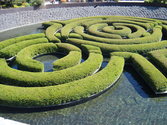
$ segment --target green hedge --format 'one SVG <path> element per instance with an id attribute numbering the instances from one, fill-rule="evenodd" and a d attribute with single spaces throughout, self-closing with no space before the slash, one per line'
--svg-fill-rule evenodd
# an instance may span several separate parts
<path id="1" fill-rule="evenodd" d="M 79 65 L 73 67 L 58 71 L 52 72 L 47 72 L 43 73 L 39 72 L 32 72 L 22 71 L 11 68 L 5 63 L 3 62 L 2 66 L 1 64 L 0 75 L 0 81 L 4 83 L 12 85 L 27 86 L 46 86 L 62 84 L 70 82 L 76 80 L 84 78 L 93 74 L 99 69 L 103 60 L 103 56 L 101 54 L 97 53 L 89 53 L 89 55 L 88 59 Z M 33 56 L 39 54 L 43 52 L 45 53 L 53 51 L 55 51 L 55 47 L 56 48 L 53 43 L 44 43 L 40 45 L 39 44 L 40 47 L 38 48 L 38 45 L 33 45 L 26 48 L 19 52 L 17 56 L 22 55 L 22 62 L 24 60 L 23 57 L 26 57 L 27 61 L 23 64 L 29 64 L 32 60 L 34 63 L 33 59 L 32 59 L 28 60 L 28 56 Z M 50 49 L 47 48 L 46 45 L 50 47 Z M 26 52 L 27 53 L 24 53 L 25 49 L 27 49 Z M 28 49 L 29 51 L 30 54 L 28 54 Z M 26 55 L 23 56 L 23 53 L 24 54 Z"/>
<path id="2" fill-rule="evenodd" d="M 152 27 L 149 25 L 151 24 L 138 22 L 126 20 L 119 19 L 121 20 L 113 19 L 115 20 L 110 19 L 112 20 L 95 20 L 83 23 L 82 26 L 87 27 L 85 28 L 89 28 L 91 25 L 99 23 L 107 23 L 108 25 L 112 25 L 114 23 L 122 23 L 133 24 L 138 25 L 144 28 L 144 29 L 148 30 Z"/>
<path id="3" fill-rule="evenodd" d="M 125 26 L 129 27 L 132 31 L 132 33 L 128 35 L 127 34 L 127 38 L 131 39 L 140 38 L 145 32 L 146 34 L 146 30 L 143 28 L 137 25 L 132 24 L 120 23 L 113 23 L 114 26 Z M 162 37 L 162 36 L 161 35 L 161 37 Z"/>
<path id="4" fill-rule="evenodd" d="M 76 65 L 80 64 L 82 56 L 81 51 L 80 49 L 73 45 L 65 43 L 59 43 L 55 44 L 58 46 L 58 51 L 62 51 L 67 54 L 69 54 L 63 58 L 60 59 L 53 62 L 53 70 L 56 71 L 72 67 Z"/>
<path id="5" fill-rule="evenodd" d="M 86 78 L 75 81 L 68 84 L 64 84 L 56 86 L 40 87 L 24 87 L 10 86 L 2 84 L 0 84 L 0 104 L 2 105 L 9 106 L 30 107 L 36 107 L 52 105 L 56 105 L 68 102 L 86 98 L 93 94 L 97 93 L 102 91 L 112 84 L 117 81 L 117 80 L 120 76 L 123 70 L 124 63 L 124 59 L 120 57 L 118 57 L 112 56 L 107 66 L 102 70 L 94 75 L 90 76 Z M 1 59 L 0 60 L 0 66 L 2 63 L 2 65 L 6 64 L 5 60 Z"/>
<path id="6" fill-rule="evenodd" d="M 15 43 L 20 42 L 26 40 L 34 39 L 38 38 L 45 37 L 45 34 L 43 33 L 37 33 L 39 34 L 34 34 L 22 36 L 17 37 L 6 40 L 0 42 L 0 50 L 6 47 Z"/>
<path id="7" fill-rule="evenodd" d="M 132 64 L 139 73 L 145 80 L 148 84 L 153 90 L 156 93 L 167 91 L 167 80 L 165 76 L 152 64 L 145 58 L 142 56 L 138 54 L 126 52 L 115 52 L 110 54 L 113 56 L 118 56 L 125 57 L 127 60 L 127 56 L 128 54 L 130 59 L 132 63 Z"/>
<path id="8" fill-rule="evenodd" d="M 158 28 L 154 27 L 153 29 L 153 33 L 149 36 L 139 38 L 133 39 L 112 39 L 99 37 L 90 35 L 83 32 L 84 28 L 85 27 L 79 26 L 77 26 L 74 30 L 74 32 L 80 34 L 85 40 L 89 40 L 94 41 L 101 43 L 114 44 L 138 44 L 147 43 L 158 42 L 160 41 L 162 37 L 162 33 L 160 28 Z"/>
<path id="9" fill-rule="evenodd" d="M 61 32 L 62 39 L 67 39 L 69 37 L 70 31 L 76 27 L 76 26 L 80 26 L 82 23 L 91 21 L 93 19 L 82 19 L 84 20 L 80 20 L 72 22 L 66 25 L 62 28 L 60 32 Z M 102 19 L 98 18 L 96 18 L 100 20 Z"/>
<path id="10" fill-rule="evenodd" d="M 165 49 L 160 50 L 152 51 L 148 53 L 148 57 L 153 61 L 153 63 L 157 64 L 155 65 L 157 66 L 165 73 L 167 73 L 167 50 Z"/>
<path id="11" fill-rule="evenodd" d="M 60 29 L 62 26 L 61 24 L 56 23 L 52 25 L 46 29 L 46 36 L 49 40 L 50 42 L 57 43 L 57 42 L 59 43 L 62 41 L 59 39 L 54 35 L 56 31 Z"/>
<path id="12" fill-rule="evenodd" d="M 69 38 L 75 38 L 82 39 L 84 38 L 80 35 L 76 33 L 70 33 L 69 36 Z"/>
<path id="13" fill-rule="evenodd" d="M 28 46 L 35 44 L 43 43 L 47 43 L 49 41 L 45 38 L 36 38 L 38 39 L 27 40 L 16 43 L 6 47 L 5 48 L 0 50 L 0 57 L 2 58 L 6 58 L 7 59 L 11 57 L 16 55 L 19 51 Z"/>
<path id="14" fill-rule="evenodd" d="M 131 34 L 131 29 L 127 27 L 123 26 L 107 26 L 109 27 L 105 27 L 101 30 L 104 32 L 115 34 L 117 34 L 123 37 L 125 37 L 130 34 Z"/>
<path id="15" fill-rule="evenodd" d="M 122 37 L 121 36 L 116 34 L 111 34 L 97 31 L 100 30 L 105 27 L 109 25 L 106 23 L 98 23 L 100 24 L 95 24 L 89 27 L 88 30 L 89 34 L 101 37 L 115 39 L 122 39 Z"/>
<path id="16" fill-rule="evenodd" d="M 110 44 L 112 45 L 108 44 L 95 42 L 93 41 L 83 40 L 71 38 L 70 38 L 65 41 L 68 43 L 70 43 L 75 45 L 79 47 L 82 45 L 80 44 L 86 44 L 96 46 L 100 48 L 103 53 L 118 52 L 132 52 L 136 53 L 145 54 L 150 51 L 160 49 L 165 49 L 163 48 L 167 47 L 167 40 L 162 40 L 164 41 L 158 42 L 145 44 L 141 44 L 125 45 L 118 45 Z"/>
<path id="17" fill-rule="evenodd" d="M 32 58 L 37 55 L 45 53 L 51 53 L 56 52 L 58 51 L 58 47 L 53 43 L 41 43 L 43 44 L 38 44 L 27 47 L 23 49 L 17 54 L 16 59 L 18 69 L 25 71 L 36 72 L 42 72 L 44 70 L 44 66 L 43 63 L 40 62 L 36 60 L 33 60 Z"/>

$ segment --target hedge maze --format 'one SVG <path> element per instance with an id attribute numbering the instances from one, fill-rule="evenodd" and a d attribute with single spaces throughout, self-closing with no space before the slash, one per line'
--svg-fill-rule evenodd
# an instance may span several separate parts
<path id="1" fill-rule="evenodd" d="M 167 49 L 166 51 L 167 43 L 167 21 L 147 18 L 120 16 L 96 16 L 94 17 L 86 17 L 62 21 L 54 20 L 47 22 L 43 22 L 42 25 L 46 28 L 46 32 L 30 35 L 21 36 L 3 41 L 0 42 L 0 101 L 0 105 L 16 107 L 34 107 L 57 106 L 64 104 L 68 104 L 75 101 L 82 100 L 102 92 L 113 85 L 118 80 L 122 73 L 126 62 L 131 63 L 156 94 L 167 93 L 167 81 L 166 76 L 167 70 Z M 35 57 L 42 54 L 53 53 L 57 52 L 62 52 L 66 54 L 66 56 L 53 62 L 53 72 L 44 72 L 44 65 L 40 62 L 33 59 Z M 107 66 L 101 70 L 101 65 L 103 61 L 103 54 L 110 54 L 110 60 Z M 15 59 L 18 69 L 14 69 L 9 66 L 7 62 L 12 60 L 10 59 Z M 81 63 L 82 53 L 86 53 L 88 57 L 85 61 Z"/>

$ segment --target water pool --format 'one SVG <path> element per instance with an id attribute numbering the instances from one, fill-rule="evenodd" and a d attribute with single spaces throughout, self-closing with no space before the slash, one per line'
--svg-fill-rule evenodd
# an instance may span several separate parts
<path id="1" fill-rule="evenodd" d="M 135 125 L 163 125 L 167 123 L 166 116 L 167 116 L 166 107 L 167 102 L 166 95 L 155 95 L 153 91 L 150 88 L 134 69 L 131 65 L 126 65 L 123 73 L 121 77 L 116 84 L 107 91 L 101 95 L 95 98 L 85 102 L 75 105 L 70 106 L 54 107 L 46 108 L 30 109 L 26 109 L 12 108 L 0 106 L 0 117 L 4 117 L 6 119 L 10 119 L 29 124 L 34 125 L 77 125 L 103 125 L 101 124 L 108 125 L 126 125 L 130 124 Z M 19 34 L 21 35 L 39 32 L 45 32 L 39 28 L 41 24 L 37 24 L 32 26 L 21 27 L 18 29 L 16 29 L 5 32 L 9 34 L 9 38 L 14 37 L 18 35 L 16 31 L 20 32 Z M 51 64 L 52 61 L 43 59 L 41 61 L 45 60 L 44 63 L 48 63 L 47 65 Z M 2 39 L 7 39 L 8 35 L 4 36 L 3 33 L 1 34 L 4 38 L 0 37 Z M 53 60 L 60 58 L 59 56 L 53 56 Z M 50 67 L 45 67 L 45 70 L 49 69 L 50 71 Z M 104 62 L 103 67 L 108 63 Z M 107 61 L 108 59 L 107 57 L 103 60 Z M 10 34 L 12 32 L 15 34 Z"/>

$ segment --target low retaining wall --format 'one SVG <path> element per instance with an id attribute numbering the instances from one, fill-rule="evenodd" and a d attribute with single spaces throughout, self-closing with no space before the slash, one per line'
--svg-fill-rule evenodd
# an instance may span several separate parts
<path id="1" fill-rule="evenodd" d="M 81 3 L 63 4 L 39 6 L 31 7 L 19 8 L 3 10 L 0 10 L 0 31 L 1 31 L 15 27 L 31 24 L 47 21 L 52 20 L 63 20 L 75 18 L 85 17 L 89 16 L 110 15 L 115 15 L 132 16 L 141 17 L 154 18 L 167 19 L 167 5 L 163 4 L 156 4 L 136 3 L 129 3 L 119 2 L 121 3 L 115 2 L 111 2 L 107 3 Z"/>

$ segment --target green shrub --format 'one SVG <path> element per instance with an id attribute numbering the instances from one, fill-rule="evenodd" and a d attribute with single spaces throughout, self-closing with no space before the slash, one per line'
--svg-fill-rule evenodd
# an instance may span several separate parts
<path id="1" fill-rule="evenodd" d="M 56 43 L 56 44 L 58 47 L 58 51 L 62 52 L 60 51 L 62 51 L 67 54 L 69 54 L 63 58 L 60 59 L 53 62 L 53 70 L 56 71 L 72 67 L 76 65 L 80 64 L 81 60 L 81 55 L 82 57 L 81 52 L 81 50 L 75 46 L 70 44 L 64 43 Z"/>
<path id="2" fill-rule="evenodd" d="M 45 37 L 45 34 L 43 33 L 37 33 L 39 34 L 34 34 L 22 36 L 17 37 L 6 40 L 0 42 L 0 50 L 6 47 L 15 43 L 20 42 L 25 40 L 29 40 L 37 38 Z"/>
<path id="3" fill-rule="evenodd" d="M 32 5 L 42 5 L 44 2 L 44 0 L 34 0 L 34 4 Z"/>
<path id="4" fill-rule="evenodd" d="M 98 36 L 101 37 L 109 38 L 114 39 L 122 39 L 122 37 L 121 36 L 116 34 L 111 34 L 97 31 L 100 30 L 105 27 L 109 25 L 106 23 L 98 23 L 100 24 L 95 24 L 91 26 L 88 28 L 88 32 L 92 35 Z M 75 30 L 74 28 L 75 33 L 77 30 L 78 29 Z"/>
<path id="5" fill-rule="evenodd" d="M 54 35 L 56 31 L 60 29 L 62 26 L 61 24 L 56 23 L 52 25 L 46 29 L 46 36 L 49 40 L 51 42 L 55 42 L 53 43 L 60 42 L 62 41 L 59 39 Z"/>
<path id="6" fill-rule="evenodd" d="M 93 94 L 103 91 L 105 89 L 115 83 L 120 76 L 123 70 L 124 62 L 123 58 L 112 56 L 106 68 L 97 73 L 96 74 L 89 77 L 72 82 L 68 84 L 59 85 L 59 86 L 38 87 L 26 87 L 28 88 L 22 87 L 10 86 L 2 84 L 0 84 L 0 104 L 2 105 L 9 106 L 30 107 L 36 107 L 52 105 L 56 105 L 67 102 L 86 98 Z M 0 60 L 0 65 L 7 66 L 5 60 L 1 59 Z"/>
<path id="7" fill-rule="evenodd" d="M 44 65 L 40 62 L 36 60 L 33 60 L 32 58 L 37 55 L 45 53 L 50 53 L 57 52 L 58 49 L 56 45 L 52 43 L 41 43 L 43 44 L 38 44 L 27 47 L 23 49 L 17 54 L 16 59 L 17 64 L 18 68 L 19 69 L 24 71 L 37 72 L 42 72 L 44 69 Z M 46 42 L 48 42 L 47 40 Z"/>
<path id="8" fill-rule="evenodd" d="M 49 86 L 54 85 L 63 84 L 74 81 L 75 80 L 81 79 L 91 75 L 98 71 L 97 69 L 99 69 L 103 60 L 103 56 L 101 54 L 97 53 L 89 53 L 89 55 L 88 59 L 79 65 L 73 67 L 58 71 L 52 72 L 47 72 L 43 73 L 39 72 L 32 72 L 22 71 L 11 68 L 2 60 L 2 70 L 0 69 L 0 81 L 4 83 L 12 85 L 25 86 Z M 26 48 L 25 48 L 19 52 L 16 58 L 17 63 L 19 63 L 18 68 L 20 64 L 24 65 L 28 65 L 27 67 L 25 66 L 25 68 L 29 68 L 28 66 L 30 66 L 31 62 L 33 63 L 37 63 L 37 61 L 33 60 L 32 57 L 38 54 L 50 52 L 55 52 L 56 47 L 55 47 L 53 43 L 45 43 L 41 44 L 38 44 L 30 46 Z M 22 62 L 18 61 L 21 60 Z M 36 64 L 39 65 L 41 64 Z"/>
<path id="9" fill-rule="evenodd" d="M 165 73 L 167 73 L 167 53 L 166 55 L 167 51 L 166 49 L 162 49 L 160 50 L 152 51 L 148 53 L 148 57 L 154 62 L 152 63 L 155 63 L 157 67 L 158 67 Z"/>
<path id="10" fill-rule="evenodd" d="M 145 44 L 141 44 L 125 45 L 115 45 L 113 44 L 109 45 L 111 44 L 100 43 L 92 41 L 78 39 L 70 38 L 65 41 L 68 43 L 70 43 L 75 45 L 79 47 L 81 47 L 81 44 L 84 44 L 96 46 L 100 48 L 103 53 L 118 52 L 132 52 L 136 53 L 145 54 L 150 51 L 159 49 L 163 49 L 163 48 L 167 47 L 167 42 L 166 40 L 159 42 Z"/>
<path id="11" fill-rule="evenodd" d="M 127 35 L 127 38 L 131 39 L 140 38 L 145 32 L 146 34 L 146 30 L 143 28 L 139 26 L 133 24 L 119 23 L 113 23 L 114 26 L 126 26 L 130 28 L 133 32 L 133 33 Z"/>
<path id="12" fill-rule="evenodd" d="M 127 27 L 123 26 L 107 26 L 109 27 L 105 27 L 101 30 L 108 33 L 110 33 L 117 34 L 123 37 L 127 36 L 127 35 L 131 34 L 131 29 Z"/>
<path id="13" fill-rule="evenodd" d="M 125 52 L 114 52 L 116 53 L 111 53 L 112 56 L 119 56 L 127 58 L 127 56 L 128 54 L 130 59 L 132 63 L 132 64 L 139 73 L 145 80 L 148 84 L 153 90 L 156 93 L 162 92 L 167 91 L 167 80 L 165 76 L 152 64 L 145 58 L 142 56 L 138 54 Z"/>
<path id="14" fill-rule="evenodd" d="M 139 44 L 146 43 L 157 42 L 161 40 L 162 36 L 162 34 L 161 29 L 155 27 L 154 29 L 153 27 L 153 31 L 152 35 L 145 37 L 138 38 L 134 39 L 112 39 L 99 37 L 90 35 L 83 32 L 84 28 L 81 26 L 77 26 L 74 30 L 74 31 L 82 36 L 85 40 L 89 40 L 94 41 L 101 43 L 114 44 Z"/>
<path id="15" fill-rule="evenodd" d="M 31 5 L 29 3 L 25 3 L 25 7 L 29 7 Z"/>
<path id="16" fill-rule="evenodd" d="M 35 44 L 44 43 L 48 42 L 49 41 L 45 38 L 36 38 L 38 39 L 27 40 L 16 43 L 6 47 L 5 48 L 0 50 L 0 57 L 2 58 L 6 58 L 7 59 L 11 57 L 16 55 L 19 51 L 28 46 Z"/>

